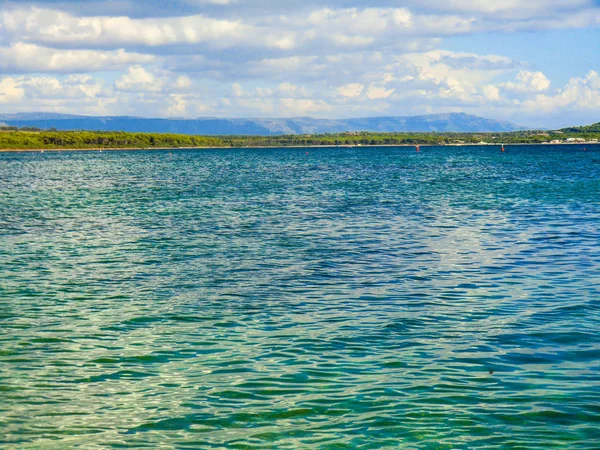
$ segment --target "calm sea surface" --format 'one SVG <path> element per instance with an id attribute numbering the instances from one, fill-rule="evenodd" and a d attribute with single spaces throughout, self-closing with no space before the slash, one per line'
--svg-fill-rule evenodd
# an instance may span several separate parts
<path id="1" fill-rule="evenodd" d="M 419 154 L 412 148 L 268 149 L 0 154 L 0 448 L 77 448 L 248 449 L 319 448 L 327 449 L 600 448 L 600 146 L 509 146 L 504 154 L 496 147 L 423 147 Z"/>

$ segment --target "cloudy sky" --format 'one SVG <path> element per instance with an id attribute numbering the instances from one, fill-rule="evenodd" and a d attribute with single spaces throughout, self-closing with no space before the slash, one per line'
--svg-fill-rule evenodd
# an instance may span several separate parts
<path id="1" fill-rule="evenodd" d="M 510 121 L 529 126 L 553 127 L 600 122 L 600 0 L 142 0 L 72 0 L 0 1 L 0 113 L 46 111 L 93 115 L 135 115 L 149 117 L 283 117 L 306 116 L 331 118 L 461 112 Z"/>

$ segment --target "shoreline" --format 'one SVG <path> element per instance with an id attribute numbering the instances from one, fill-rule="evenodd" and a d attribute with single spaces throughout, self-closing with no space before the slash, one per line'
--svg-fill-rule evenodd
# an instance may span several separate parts
<path id="1" fill-rule="evenodd" d="M 355 145 L 308 145 L 286 146 L 239 146 L 235 147 L 227 146 L 195 147 L 148 147 L 144 148 L 140 147 L 106 148 L 59 148 L 25 149 L 6 149 L 0 148 L 0 153 L 21 153 L 32 152 L 36 153 L 49 152 L 94 151 L 98 152 L 109 151 L 146 151 L 150 150 L 163 151 L 183 150 L 232 149 L 236 150 L 243 149 L 265 149 L 332 148 L 363 148 L 386 147 L 424 147 L 479 147 L 524 146 L 575 146 L 590 145 L 595 146 L 600 145 L 598 142 L 580 142 L 570 143 L 513 143 L 505 144 L 497 143 L 478 144 L 480 143 L 466 144 L 442 144 L 438 145 L 430 144 L 389 144 L 373 145 L 369 144 Z"/>

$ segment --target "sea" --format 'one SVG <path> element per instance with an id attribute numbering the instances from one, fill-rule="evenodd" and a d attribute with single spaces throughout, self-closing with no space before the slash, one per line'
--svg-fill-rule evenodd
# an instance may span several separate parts
<path id="1" fill-rule="evenodd" d="M 0 447 L 14 449 L 600 449 L 600 145 L 508 145 L 503 153 L 498 146 L 408 147 L 303 148 L 29 152 L 0 154 Z"/>

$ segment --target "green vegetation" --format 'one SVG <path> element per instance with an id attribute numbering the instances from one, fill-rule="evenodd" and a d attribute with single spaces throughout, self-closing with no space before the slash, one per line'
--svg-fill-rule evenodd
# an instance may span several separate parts
<path id="1" fill-rule="evenodd" d="M 500 133 L 386 133 L 364 132 L 331 133 L 316 135 L 251 136 L 218 136 L 214 137 L 173 134 L 113 132 L 39 130 L 35 129 L 17 129 L 13 127 L 0 127 L 0 149 L 107 149 L 130 148 L 184 148 L 207 147 L 281 147 L 327 145 L 331 146 L 358 145 L 442 145 L 487 143 L 492 144 L 501 144 L 563 142 L 592 142 L 600 140 L 600 123 L 585 127 L 578 127 L 552 131 L 542 131 L 536 130 Z"/>
<path id="2" fill-rule="evenodd" d="M 560 131 L 571 133 L 596 133 L 596 134 L 600 133 L 600 122 L 587 126 L 565 128 Z"/>
<path id="3" fill-rule="evenodd" d="M 227 145 L 220 138 L 171 134 L 129 133 L 123 132 L 64 131 L 54 131 L 4 130 L 0 129 L 0 149 L 87 149 L 104 148 L 108 149 L 125 148 L 165 148 L 188 147 L 214 147 Z"/>

